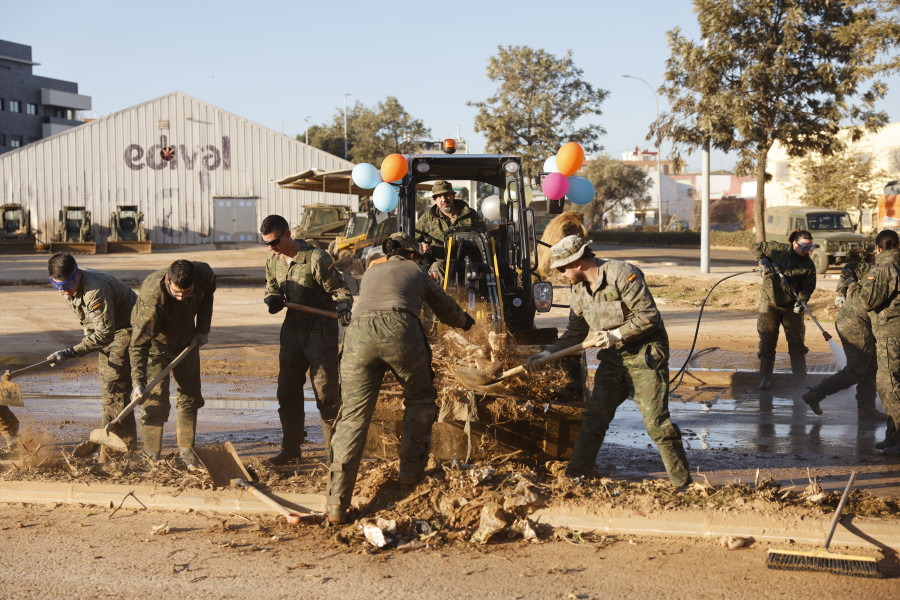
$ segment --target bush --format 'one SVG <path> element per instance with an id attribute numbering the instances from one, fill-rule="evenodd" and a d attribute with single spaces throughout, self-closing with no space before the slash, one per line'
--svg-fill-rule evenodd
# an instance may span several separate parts
<path id="1" fill-rule="evenodd" d="M 742 231 L 726 232 L 714 230 L 710 232 L 710 246 L 721 246 L 746 248 L 755 243 L 755 232 L 740 230 Z"/>
<path id="2" fill-rule="evenodd" d="M 673 232 L 614 230 L 594 230 L 589 233 L 591 240 L 596 243 L 648 246 L 676 246 L 699 247 L 700 243 L 700 233 L 691 231 Z"/>

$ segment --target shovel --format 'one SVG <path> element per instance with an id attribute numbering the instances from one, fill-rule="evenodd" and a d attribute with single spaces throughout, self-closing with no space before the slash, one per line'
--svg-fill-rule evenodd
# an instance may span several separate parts
<path id="1" fill-rule="evenodd" d="M 302 522 L 313 522 L 321 519 L 321 513 L 300 513 L 292 511 L 264 493 L 249 481 L 251 478 L 230 441 L 225 443 L 200 446 L 194 448 L 195 453 L 208 472 L 216 487 L 224 488 L 233 485 L 247 490 L 255 497 L 285 517 L 288 523 L 295 524 Z"/>
<path id="2" fill-rule="evenodd" d="M 11 382 L 11 379 L 42 368 L 51 364 L 53 360 L 47 359 L 40 362 L 12 372 L 7 371 L 0 378 L 0 405 L 20 407 L 24 406 L 21 396 L 21 392 L 19 386 Z"/>
<path id="3" fill-rule="evenodd" d="M 468 368 L 455 365 L 451 365 L 451 370 L 460 382 L 474 390 L 484 393 L 497 392 L 501 388 L 497 384 L 503 379 L 526 372 L 525 367 L 521 365 L 495 376 L 492 373 L 474 368 Z M 598 337 L 591 337 L 580 344 L 552 353 L 538 362 L 537 367 L 559 358 L 575 354 L 595 345 L 598 341 Z"/>
<path id="4" fill-rule="evenodd" d="M 120 452 L 128 452 L 128 445 L 117 435 L 110 432 L 110 428 L 118 423 L 134 409 L 138 404 L 142 404 L 150 395 L 153 389 L 198 345 L 193 339 L 190 344 L 167 366 L 149 384 L 145 389 L 142 395 L 134 399 L 111 421 L 103 428 L 93 430 L 90 435 L 90 441 Z"/>
<path id="5" fill-rule="evenodd" d="M 325 310 L 311 307 L 291 302 L 285 301 L 284 304 L 289 309 L 308 313 L 330 318 L 337 319 L 339 315 L 335 312 Z"/>

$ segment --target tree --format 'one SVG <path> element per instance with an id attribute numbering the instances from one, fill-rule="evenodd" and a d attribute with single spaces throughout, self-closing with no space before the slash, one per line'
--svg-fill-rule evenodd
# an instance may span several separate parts
<path id="1" fill-rule="evenodd" d="M 579 142 L 586 152 L 601 150 L 596 139 L 606 131 L 598 124 L 584 124 L 585 119 L 602 114 L 599 107 L 609 92 L 593 87 L 582 79 L 583 71 L 574 65 L 571 50 L 561 59 L 542 50 L 524 46 L 498 46 L 498 54 L 488 60 L 487 75 L 490 82 L 499 82 L 497 92 L 482 102 L 467 102 L 478 110 L 475 120 L 475 131 L 486 134 L 488 152 L 516 154 L 521 157 L 525 176 L 529 178 L 541 171 L 544 159 L 554 155 L 564 143 L 571 141 Z"/>
<path id="2" fill-rule="evenodd" d="M 897 21 L 878 17 L 869 0 L 850 0 L 843 2 L 819 0 L 693 0 L 705 45 L 684 38 L 677 28 L 667 33 L 671 53 L 662 90 L 668 98 L 672 112 L 663 114 L 658 133 L 651 125 L 651 133 L 674 141 L 676 152 L 700 148 L 707 140 L 716 149 L 739 152 L 738 174 L 756 173 L 757 193 L 754 214 L 757 241 L 765 240 L 763 216 L 768 152 L 776 140 L 782 143 L 792 158 L 813 152 L 826 156 L 840 149 L 845 141 L 837 135 L 843 123 L 850 123 L 848 139 L 855 142 L 866 130 L 876 130 L 887 122 L 887 115 L 874 109 L 875 102 L 883 97 L 887 88 L 876 80 L 863 90 L 872 77 L 890 67 L 879 60 L 897 43 L 898 37 L 890 38 Z M 887 0 L 896 7 L 896 0 Z"/>
<path id="3" fill-rule="evenodd" d="M 881 191 L 875 188 L 886 178 L 886 173 L 875 165 L 871 157 L 847 149 L 829 156 L 808 156 L 800 160 L 796 166 L 800 176 L 799 184 L 795 188 L 800 194 L 800 198 L 804 205 L 821 206 L 845 210 L 851 208 L 861 209 L 873 207 L 881 196 Z"/>
<path id="4" fill-rule="evenodd" d="M 390 96 L 370 109 L 358 101 L 347 110 L 348 159 L 355 163 L 369 162 L 378 166 L 386 156 L 393 153 L 410 154 L 419 150 L 421 142 L 431 136 L 429 128 L 425 128 L 422 120 L 413 118 L 404 108 L 395 97 Z M 331 123 L 311 126 L 309 131 L 310 145 L 321 149 L 337 156 L 344 156 L 344 116 L 343 109 L 338 109 Z"/>
<path id="5" fill-rule="evenodd" d="M 590 229 L 595 228 L 590 226 L 600 222 L 605 214 L 618 207 L 640 209 L 646 206 L 650 200 L 648 192 L 653 182 L 643 170 L 628 165 L 604 155 L 600 157 L 586 162 L 583 168 L 582 175 L 593 183 L 595 191 L 594 199 L 589 203 L 578 208 L 585 216 Z"/>

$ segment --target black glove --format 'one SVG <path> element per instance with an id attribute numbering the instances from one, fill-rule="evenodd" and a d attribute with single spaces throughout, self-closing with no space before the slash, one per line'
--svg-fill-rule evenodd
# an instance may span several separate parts
<path id="1" fill-rule="evenodd" d="M 338 310 L 338 317 L 337 317 L 339 324 L 345 327 L 349 326 L 351 319 L 352 314 L 350 310 L 346 309 Z"/>
<path id="2" fill-rule="evenodd" d="M 774 274 L 774 268 L 769 258 L 764 256 L 759 260 L 759 264 L 765 273 Z"/>
<path id="3" fill-rule="evenodd" d="M 280 295 L 275 294 L 267 296 L 264 299 L 265 304 L 268 306 L 268 312 L 271 314 L 275 314 L 282 310 L 285 306 L 284 298 Z"/>
<path id="4" fill-rule="evenodd" d="M 474 324 L 475 324 L 475 320 L 467 313 L 465 315 L 465 322 L 462 327 L 463 332 L 464 331 L 469 331 Z"/>
<path id="5" fill-rule="evenodd" d="M 50 366 L 56 366 L 61 364 L 67 360 L 76 356 L 76 353 L 73 347 L 69 347 L 58 351 L 53 353 L 45 358 L 52 361 Z"/>

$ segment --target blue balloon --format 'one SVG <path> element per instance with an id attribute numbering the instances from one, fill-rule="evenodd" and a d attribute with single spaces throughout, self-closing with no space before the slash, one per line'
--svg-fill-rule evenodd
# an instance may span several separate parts
<path id="1" fill-rule="evenodd" d="M 543 171 L 547 173 L 551 173 L 558 172 L 556 161 L 556 156 L 554 155 L 547 158 L 544 162 L 543 167 Z"/>
<path id="2" fill-rule="evenodd" d="M 379 170 L 373 165 L 369 163 L 361 163 L 354 167 L 351 174 L 353 182 L 359 187 L 365 189 L 374 189 L 381 181 L 381 176 Z"/>
<path id="3" fill-rule="evenodd" d="M 390 212 L 396 208 L 399 200 L 398 189 L 390 183 L 386 182 L 382 182 L 376 186 L 373 195 L 373 203 L 376 208 L 383 212 Z"/>
<path id="4" fill-rule="evenodd" d="M 577 205 L 585 205 L 592 201 L 594 197 L 595 191 L 591 182 L 582 176 L 568 176 L 569 187 L 566 196 L 570 201 Z"/>

